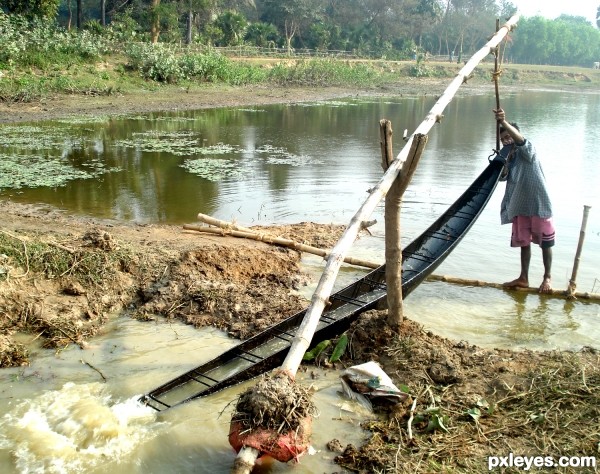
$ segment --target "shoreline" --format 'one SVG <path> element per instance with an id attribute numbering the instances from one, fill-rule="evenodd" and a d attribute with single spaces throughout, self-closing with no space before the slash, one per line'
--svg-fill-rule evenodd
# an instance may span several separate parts
<path id="1" fill-rule="evenodd" d="M 175 86 L 160 86 L 155 90 L 138 90 L 106 96 L 52 95 L 39 101 L 26 103 L 18 102 L 14 103 L 0 102 L 0 124 L 54 120 L 73 116 L 90 115 L 119 115 L 135 113 L 170 112 L 215 108 L 298 103 L 312 101 L 352 98 L 438 96 L 443 93 L 452 78 L 423 78 L 403 77 L 399 82 L 379 87 L 367 88 L 339 87 L 282 87 L 274 88 L 267 85 L 257 85 L 236 87 L 220 85 L 202 85 L 186 88 Z M 523 82 L 523 83 L 500 84 L 500 94 L 529 90 L 546 90 L 566 92 L 582 92 L 578 84 L 544 84 Z M 457 91 L 456 97 L 483 94 L 494 94 L 493 84 L 474 77 Z M 600 90 L 588 89 L 587 90 L 600 93 Z"/>

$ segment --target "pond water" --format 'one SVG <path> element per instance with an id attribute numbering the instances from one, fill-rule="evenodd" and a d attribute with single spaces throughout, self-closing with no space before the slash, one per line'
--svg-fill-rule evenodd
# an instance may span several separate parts
<path id="1" fill-rule="evenodd" d="M 112 117 L 88 117 L 75 120 L 0 126 L 0 198 L 18 202 L 49 204 L 67 212 L 144 223 L 194 223 L 198 212 L 245 225 L 308 221 L 347 224 L 381 176 L 378 123 L 382 117 L 392 120 L 396 155 L 403 145 L 402 130 L 414 131 L 434 103 L 433 97 L 351 100 Z M 243 385 L 158 416 L 135 405 L 136 397 L 234 344 L 216 330 L 199 334 L 184 326 L 142 324 L 116 317 L 116 328 L 95 341 L 90 352 L 73 348 L 57 354 L 39 349 L 33 367 L 1 371 L 0 405 L 6 416 L 0 420 L 0 470 L 13 472 L 228 472 L 233 456 L 226 439 L 230 408 L 226 405 Z M 600 291 L 600 164 L 596 157 L 600 134 L 600 93 L 532 91 L 502 96 L 502 106 L 539 150 L 553 200 L 558 241 L 554 251 L 553 278 L 555 288 L 566 288 L 572 270 L 584 205 L 592 205 L 577 281 L 578 291 Z M 405 301 L 405 314 L 440 335 L 488 347 L 578 349 L 585 345 L 599 347 L 599 304 L 425 281 Z M 423 232 L 465 189 L 484 168 L 495 142 L 494 98 L 491 93 L 457 98 L 446 108 L 444 120 L 430 132 L 428 146 L 405 196 L 402 218 L 404 244 Z M 504 185 L 500 184 L 486 209 L 465 238 L 436 272 L 471 279 L 501 282 L 517 277 L 520 252 L 509 247 L 510 227 L 499 225 L 499 208 Z M 337 376 L 324 373 L 317 381 L 319 407 L 324 414 L 318 422 L 316 449 L 324 450 L 324 442 L 339 436 L 343 445 L 362 435 L 352 412 L 340 408 Z M 383 206 L 379 206 L 373 215 L 379 222 L 355 244 L 350 255 L 378 262 L 383 260 Z M 336 472 L 330 453 L 304 458 L 296 472 Z M 304 292 L 309 298 L 324 265 L 320 257 L 304 256 L 303 265 L 315 280 Z M 533 286 L 542 276 L 541 252 L 534 247 L 530 274 Z M 340 287 L 361 275 L 361 270 L 344 266 L 337 281 Z M 92 413 L 102 413 L 113 424 L 97 423 Z M 275 464 L 264 472 L 277 472 L 286 468 Z"/>

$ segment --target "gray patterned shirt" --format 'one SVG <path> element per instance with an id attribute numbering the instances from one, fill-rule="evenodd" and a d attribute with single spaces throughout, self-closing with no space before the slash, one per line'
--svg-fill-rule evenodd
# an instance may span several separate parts
<path id="1" fill-rule="evenodd" d="M 545 177 L 534 146 L 526 139 L 522 145 L 507 145 L 515 147 L 507 164 L 508 174 L 499 179 L 506 182 L 506 189 L 501 205 L 501 224 L 512 223 L 514 216 L 537 216 L 541 218 L 552 218 L 552 207 L 547 188 Z"/>

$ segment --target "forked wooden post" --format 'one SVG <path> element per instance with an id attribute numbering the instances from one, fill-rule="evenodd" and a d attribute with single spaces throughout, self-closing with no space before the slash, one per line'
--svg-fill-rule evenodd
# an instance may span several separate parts
<path id="1" fill-rule="evenodd" d="M 390 188 L 385 198 L 385 248 L 388 324 L 399 330 L 403 317 L 402 276 L 401 219 L 400 215 L 403 195 L 415 171 L 427 141 L 427 136 L 419 134 L 415 136 L 407 159 L 403 165 L 398 176 Z M 382 165 L 385 171 L 393 162 L 392 139 L 393 133 L 390 120 L 382 119 L 380 123 L 380 141 L 382 157 Z"/>
<path id="2" fill-rule="evenodd" d="M 587 205 L 584 205 L 583 215 L 578 244 L 576 252 L 572 274 L 566 293 L 568 298 L 575 299 L 576 285 L 576 280 L 580 258 L 582 250 L 585 237 L 588 217 L 591 206 Z"/>

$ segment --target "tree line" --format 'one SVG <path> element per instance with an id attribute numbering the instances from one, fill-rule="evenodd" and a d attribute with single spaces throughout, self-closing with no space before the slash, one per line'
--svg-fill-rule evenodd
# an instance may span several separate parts
<path id="1" fill-rule="evenodd" d="M 507 19 L 516 12 L 516 7 L 508 0 L 216 0 L 0 0 L 4 13 L 55 22 L 68 30 L 87 30 L 100 34 L 109 26 L 118 30 L 124 38 L 152 43 L 180 43 L 210 46 L 235 46 L 246 45 L 264 48 L 282 48 L 291 54 L 300 49 L 323 51 L 347 51 L 364 58 L 408 59 L 427 54 L 445 56 L 450 61 L 459 61 L 481 48 L 495 28 L 496 18 Z M 515 32 L 511 33 L 504 52 L 506 60 L 522 63 L 588 67 L 600 59 L 600 4 L 596 12 L 596 26 L 582 17 L 564 16 L 551 20 L 540 17 L 522 18 Z"/>

